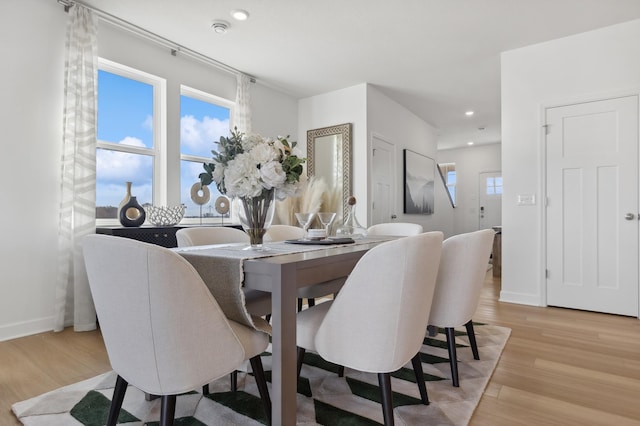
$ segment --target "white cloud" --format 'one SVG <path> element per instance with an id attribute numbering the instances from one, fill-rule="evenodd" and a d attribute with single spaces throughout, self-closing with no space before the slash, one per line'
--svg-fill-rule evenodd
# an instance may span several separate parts
<path id="1" fill-rule="evenodd" d="M 142 124 L 142 128 L 151 131 L 153 130 L 153 118 L 151 115 L 147 115 L 146 119 L 145 120 Z"/>
<path id="2" fill-rule="evenodd" d="M 134 181 L 140 184 L 149 180 L 152 178 L 152 164 L 151 157 L 140 155 L 102 149 L 99 149 L 96 154 L 97 170 L 98 179 L 102 182 L 119 182 Z M 125 137 L 119 144 L 131 146 L 144 147 L 144 143 L 139 139 L 134 137 Z"/>
<path id="3" fill-rule="evenodd" d="M 127 136 L 119 142 L 117 143 L 119 144 L 132 146 L 141 147 L 145 147 L 145 144 L 140 139 L 135 137 Z"/>
<path id="4" fill-rule="evenodd" d="M 222 120 L 205 116 L 201 121 L 190 115 L 186 115 L 181 118 L 181 142 L 184 148 L 183 151 L 191 154 L 209 156 L 211 150 L 215 148 L 214 142 L 217 142 L 221 136 L 227 136 L 229 129 L 229 119 Z"/>

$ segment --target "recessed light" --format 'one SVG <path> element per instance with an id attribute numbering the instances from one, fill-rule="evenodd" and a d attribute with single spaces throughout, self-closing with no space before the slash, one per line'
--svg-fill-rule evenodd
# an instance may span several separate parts
<path id="1" fill-rule="evenodd" d="M 466 111 L 465 114 L 466 116 L 470 116 L 474 115 L 474 111 Z"/>
<path id="2" fill-rule="evenodd" d="M 235 19 L 239 21 L 244 21 L 248 19 L 249 15 L 249 13 L 245 10 L 239 9 L 235 9 L 230 12 L 231 16 Z"/>
<path id="3" fill-rule="evenodd" d="M 474 145 L 474 142 L 473 141 L 469 141 L 468 143 L 467 141 L 467 145 L 472 146 L 470 145 Z"/>
<path id="4" fill-rule="evenodd" d="M 230 24 L 225 21 L 214 21 L 211 26 L 212 29 L 218 34 L 224 34 L 228 31 L 229 25 Z"/>

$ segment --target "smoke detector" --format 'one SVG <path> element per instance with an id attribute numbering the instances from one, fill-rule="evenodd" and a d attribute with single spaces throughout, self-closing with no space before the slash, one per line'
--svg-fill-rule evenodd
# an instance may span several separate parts
<path id="1" fill-rule="evenodd" d="M 211 27 L 215 33 L 220 34 L 224 34 L 228 31 L 229 27 L 229 23 L 225 21 L 214 21 L 211 26 Z"/>

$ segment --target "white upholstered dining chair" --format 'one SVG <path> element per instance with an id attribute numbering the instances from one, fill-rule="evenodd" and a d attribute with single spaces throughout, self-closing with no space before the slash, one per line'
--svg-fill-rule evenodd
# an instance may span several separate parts
<path id="1" fill-rule="evenodd" d="M 279 224 L 274 224 L 269 227 L 266 232 L 264 238 L 266 242 L 283 241 L 288 240 L 299 239 L 304 237 L 304 230 L 300 227 L 295 226 L 291 225 Z"/>
<path id="2" fill-rule="evenodd" d="M 250 360 L 267 415 L 270 420 L 271 407 L 260 355 L 269 345 L 268 335 L 227 319 L 196 270 L 180 255 L 162 247 L 125 238 L 102 235 L 88 235 L 82 241 L 84 258 L 91 291 L 109 359 L 117 379 L 106 425 L 115 425 L 118 417 L 128 383 L 149 394 L 161 396 L 161 425 L 173 425 L 177 395 L 191 391 L 235 370 L 246 361 Z"/>
<path id="3" fill-rule="evenodd" d="M 411 236 L 423 233 L 423 227 L 419 224 L 399 222 L 391 222 L 387 223 L 382 223 L 370 226 L 367 230 L 367 235 L 377 235 L 400 236 Z"/>
<path id="4" fill-rule="evenodd" d="M 443 236 L 442 232 L 430 232 L 382 243 L 368 251 L 359 261 L 335 300 L 320 304 L 298 313 L 297 320 L 298 371 L 299 376 L 305 350 L 317 352 L 322 358 L 333 363 L 364 372 L 377 373 L 381 391 L 383 414 L 385 425 L 394 425 L 390 374 L 412 361 L 423 403 L 429 404 L 419 354 L 423 342 L 438 271 Z"/>
<path id="5" fill-rule="evenodd" d="M 181 228 L 176 232 L 176 236 L 178 247 L 183 247 L 205 245 L 228 243 L 249 243 L 249 236 L 242 230 L 230 227 L 218 226 L 198 226 L 196 227 Z"/>
<path id="6" fill-rule="evenodd" d="M 440 266 L 429 321 L 429 326 L 445 328 L 453 386 L 458 387 L 459 383 L 455 337 L 455 327 L 465 325 L 474 359 L 480 359 L 472 321 L 472 317 L 476 311 L 485 275 L 487 271 L 495 233 L 493 230 L 487 229 L 453 236 L 447 239 L 443 243 Z"/>

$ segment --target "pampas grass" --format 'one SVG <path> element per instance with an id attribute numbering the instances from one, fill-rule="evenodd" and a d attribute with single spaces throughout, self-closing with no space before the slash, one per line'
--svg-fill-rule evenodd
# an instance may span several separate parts
<path id="1" fill-rule="evenodd" d="M 301 195 L 297 197 L 290 197 L 282 201 L 276 202 L 276 207 L 274 223 L 284 224 L 297 226 L 298 224 L 294 214 L 297 212 L 308 212 L 317 213 L 321 211 L 336 211 L 340 201 L 340 193 L 335 188 L 329 189 L 324 178 L 314 176 L 304 182 Z"/>

